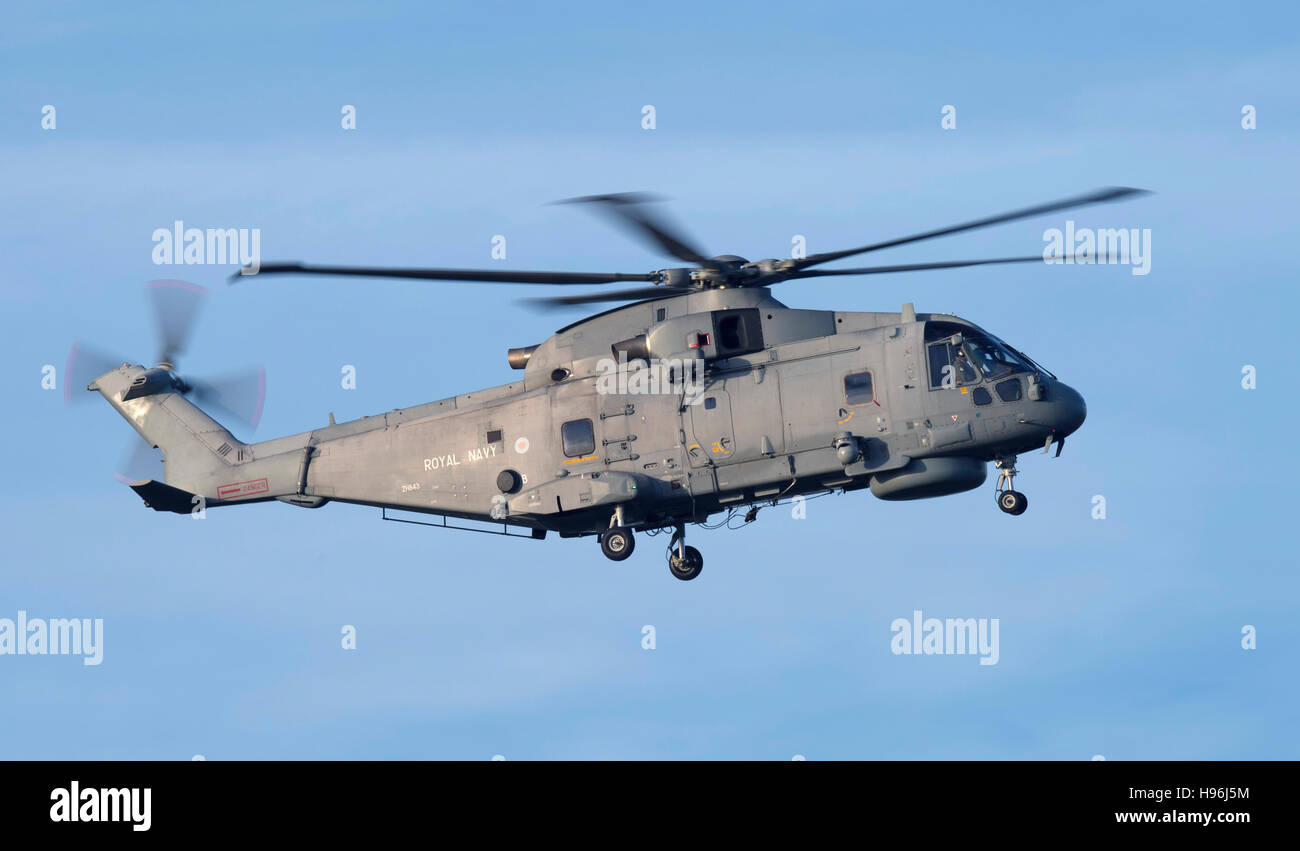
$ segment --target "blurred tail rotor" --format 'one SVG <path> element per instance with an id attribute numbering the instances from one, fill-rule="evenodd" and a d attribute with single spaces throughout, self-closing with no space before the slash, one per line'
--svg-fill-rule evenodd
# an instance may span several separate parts
<path id="1" fill-rule="evenodd" d="M 192 380 L 188 382 L 192 401 L 205 409 L 216 410 L 246 425 L 252 430 L 256 429 L 263 411 L 266 382 L 264 368 L 260 367 L 233 373 L 228 373 L 211 380 Z"/>
<path id="2" fill-rule="evenodd" d="M 202 286 L 179 280 L 154 280 L 145 285 L 152 308 L 159 339 L 156 365 L 145 373 L 149 392 L 166 391 L 186 395 L 197 405 L 219 413 L 223 419 L 237 421 L 251 431 L 256 429 L 264 407 L 266 384 L 265 370 L 261 366 L 208 379 L 182 377 L 177 370 L 178 358 L 185 351 L 207 292 Z M 92 398 L 72 391 L 85 388 L 96 378 L 131 361 L 78 342 L 71 347 L 64 375 L 64 402 Z M 163 482 L 161 451 L 138 438 L 123 456 L 116 478 L 127 483 L 151 478 Z"/>
<path id="3" fill-rule="evenodd" d="M 188 282 L 177 280 L 157 280 L 146 283 L 146 290 L 151 300 L 155 316 L 160 346 L 157 362 L 158 366 L 173 370 L 177 355 L 183 352 L 207 292 L 205 288 Z"/>
<path id="4" fill-rule="evenodd" d="M 159 449 L 151 446 L 141 438 L 137 437 L 123 454 L 113 478 L 125 484 L 147 480 L 164 481 L 164 469 L 162 453 Z"/>
<path id="5" fill-rule="evenodd" d="M 73 393 L 73 387 L 84 391 L 88 384 L 96 378 L 126 362 L 126 358 L 111 354 L 86 345 L 80 341 L 76 341 L 70 349 L 63 376 L 64 402 L 69 404 L 75 401 L 88 401 L 91 397 L 83 393 Z"/>

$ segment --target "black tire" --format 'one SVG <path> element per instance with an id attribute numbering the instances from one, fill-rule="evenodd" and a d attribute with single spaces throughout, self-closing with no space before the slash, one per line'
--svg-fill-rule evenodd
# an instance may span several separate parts
<path id="1" fill-rule="evenodd" d="M 635 538 L 632 530 L 625 527 L 614 527 L 609 529 L 601 535 L 600 540 L 601 549 L 605 556 L 611 560 L 620 561 L 630 557 L 635 547 Z"/>
<path id="2" fill-rule="evenodd" d="M 669 566 L 671 574 L 680 580 L 689 581 L 697 577 L 702 570 L 703 560 L 701 553 L 695 548 L 687 545 L 684 549 L 684 558 L 679 558 L 675 552 L 669 557 Z"/>
<path id="3" fill-rule="evenodd" d="M 1022 515 L 1027 508 L 1028 501 L 1024 494 L 1013 490 L 1001 491 L 998 497 L 998 505 L 1001 510 L 1006 513 L 1015 516 Z"/>

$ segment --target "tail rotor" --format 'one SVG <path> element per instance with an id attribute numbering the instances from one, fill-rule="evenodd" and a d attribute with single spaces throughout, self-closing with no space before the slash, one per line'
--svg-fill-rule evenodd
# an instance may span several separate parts
<path id="1" fill-rule="evenodd" d="M 259 366 L 206 379 L 183 377 L 177 369 L 179 356 L 185 352 L 208 291 L 199 285 L 179 280 L 155 280 L 144 285 L 153 312 L 159 340 L 156 364 L 138 377 L 123 396 L 128 399 L 166 392 L 180 393 L 201 407 L 218 411 L 228 420 L 236 420 L 250 431 L 256 430 L 264 407 L 266 384 L 265 370 Z M 85 388 L 97 378 L 125 364 L 130 360 L 76 341 L 71 348 L 64 374 L 65 404 L 90 398 L 72 390 Z M 123 456 L 116 479 L 128 483 L 151 479 L 162 481 L 162 453 L 140 438 Z"/>

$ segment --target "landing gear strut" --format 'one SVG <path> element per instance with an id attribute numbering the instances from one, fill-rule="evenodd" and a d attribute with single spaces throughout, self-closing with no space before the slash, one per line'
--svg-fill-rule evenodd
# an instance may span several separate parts
<path id="1" fill-rule="evenodd" d="M 635 538 L 632 530 L 622 525 L 623 521 L 621 505 L 615 512 L 610 521 L 610 526 L 599 538 L 601 549 L 604 555 L 612 561 L 621 561 L 626 559 L 633 553 L 635 546 Z"/>
<path id="2" fill-rule="evenodd" d="M 1015 465 L 1017 460 L 1016 456 L 1003 456 L 996 459 L 994 463 L 1000 474 L 999 480 L 995 492 L 998 506 L 1003 512 L 1016 516 L 1024 513 L 1028 505 L 1028 500 L 1026 496 L 1013 488 L 1013 481 L 1018 472 Z"/>
<path id="3" fill-rule="evenodd" d="M 702 570 L 703 560 L 701 553 L 695 548 L 684 544 L 685 534 L 685 525 L 678 525 L 670 541 L 668 563 L 670 571 L 674 577 L 687 582 L 697 577 Z"/>

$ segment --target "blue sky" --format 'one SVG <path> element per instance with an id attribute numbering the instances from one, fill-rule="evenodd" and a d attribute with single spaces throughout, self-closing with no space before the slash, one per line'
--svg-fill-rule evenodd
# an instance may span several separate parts
<path id="1" fill-rule="evenodd" d="M 967 4 L 764 4 L 534 5 L 222 4 L 219 9 L 73 4 L 7 10 L 0 67 L 0 354 L 5 358 L 7 485 L 0 494 L 0 616 L 104 618 L 104 660 L 0 656 L 0 758 L 369 758 L 1080 759 L 1298 758 L 1296 579 L 1291 547 L 1294 395 L 1284 348 L 1296 301 L 1297 11 L 1288 4 L 1243 4 L 1204 14 L 1178 4 L 1096 3 L 1066 12 L 1031 3 L 976 10 Z M 62 365 L 74 338 L 150 360 L 155 342 L 142 283 L 177 276 L 213 291 L 181 369 L 196 376 L 261 362 L 269 382 L 259 439 L 509 381 L 505 348 L 535 343 L 580 314 L 540 315 L 514 303 L 527 287 L 283 279 L 225 287 L 226 266 L 157 267 L 150 260 L 152 230 L 172 225 L 261 228 L 264 259 L 489 267 L 492 235 L 506 235 L 510 267 L 643 272 L 668 262 L 555 198 L 643 189 L 673 197 L 672 211 L 712 252 L 784 257 L 797 233 L 814 253 L 924 230 L 1111 184 L 1144 186 L 1158 195 L 1072 215 L 1079 226 L 1151 228 L 1152 273 L 1136 278 L 1124 267 L 1004 267 L 783 284 L 774 294 L 791 306 L 826 309 L 948 311 L 973 320 L 1040 360 L 1088 399 L 1088 420 L 1059 459 L 1025 455 L 1018 483 L 1033 503 L 1019 519 L 997 512 L 989 487 L 947 499 L 893 504 L 862 494 L 810 501 L 802 521 L 775 507 L 740 532 L 692 530 L 707 564 L 696 582 L 673 581 L 652 538 L 626 563 L 608 563 L 590 540 L 535 543 L 383 523 L 373 510 L 334 504 L 315 512 L 277 505 L 214 511 L 203 522 L 151 512 L 111 476 L 133 433 L 105 404 L 68 407 L 40 384 L 43 364 Z M 892 655 L 890 622 L 919 608 L 929 616 L 999 618 L 1000 661 Z M 876 255 L 888 263 L 1038 253 L 1057 215 Z M 357 130 L 339 129 L 341 105 L 357 106 Z M 341 625 L 357 627 L 357 650 L 340 649 Z M 357 366 L 357 390 L 340 388 L 342 365 Z M 1240 128 L 1244 104 L 1257 107 L 1258 129 Z M 40 129 L 44 104 L 57 107 L 57 129 Z M 957 107 L 957 130 L 939 128 L 946 104 Z M 1245 364 L 1257 367 L 1257 390 L 1240 387 Z M 644 104 L 656 106 L 656 130 L 640 128 Z M 1240 647 L 1245 624 L 1257 628 L 1258 649 Z M 657 649 L 640 648 L 645 624 L 656 626 Z M 1094 494 L 1107 498 L 1107 519 L 1091 518 Z"/>

